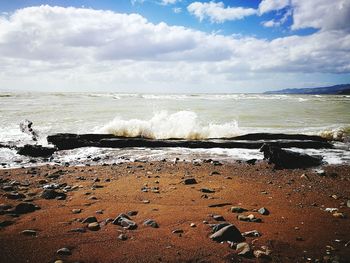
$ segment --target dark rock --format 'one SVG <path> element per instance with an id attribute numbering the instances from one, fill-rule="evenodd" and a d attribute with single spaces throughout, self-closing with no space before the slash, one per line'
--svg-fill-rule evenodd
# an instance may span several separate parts
<path id="1" fill-rule="evenodd" d="M 125 228 L 125 229 L 129 229 L 132 230 L 137 228 L 137 224 L 133 221 L 125 214 L 121 214 L 117 217 L 116 217 L 112 223 L 116 225 L 119 225 Z"/>
<path id="2" fill-rule="evenodd" d="M 143 225 L 152 227 L 153 228 L 159 228 L 159 225 L 154 220 L 150 219 L 146 219 L 143 224 Z"/>
<path id="3" fill-rule="evenodd" d="M 234 213 L 241 213 L 249 210 L 246 209 L 241 207 L 239 207 L 233 206 L 235 207 L 231 207 L 231 212 Z"/>
<path id="4" fill-rule="evenodd" d="M 4 196 L 6 196 L 6 198 L 13 200 L 21 199 L 25 198 L 25 195 L 21 193 L 15 192 L 10 192 L 12 193 L 8 193 Z"/>
<path id="5" fill-rule="evenodd" d="M 127 214 L 129 216 L 136 216 L 138 213 L 138 211 L 137 211 L 131 210 L 133 211 L 128 211 Z"/>
<path id="6" fill-rule="evenodd" d="M 86 218 L 81 222 L 84 223 L 91 223 L 98 222 L 96 217 L 94 216 L 90 216 Z"/>
<path id="7" fill-rule="evenodd" d="M 59 255 L 71 255 L 72 254 L 70 250 L 71 249 L 66 248 L 62 248 L 56 251 L 58 252 L 55 252 Z"/>
<path id="8" fill-rule="evenodd" d="M 214 171 L 210 173 L 210 176 L 216 175 L 220 175 L 220 172 L 216 171 Z"/>
<path id="9" fill-rule="evenodd" d="M 201 188 L 200 191 L 204 193 L 215 193 L 215 190 L 214 190 L 207 188 Z"/>
<path id="10" fill-rule="evenodd" d="M 264 159 L 269 161 L 269 163 L 273 163 L 276 169 L 280 169 L 287 168 L 291 169 L 296 168 L 305 168 L 322 165 L 322 157 L 315 157 L 302 153 L 295 152 L 288 150 L 284 150 L 277 146 L 273 146 L 268 144 L 264 144 L 259 150 L 264 153 Z"/>
<path id="11" fill-rule="evenodd" d="M 176 229 L 171 232 L 174 234 L 182 234 L 184 231 L 181 229 Z"/>
<path id="12" fill-rule="evenodd" d="M 228 222 L 223 222 L 223 223 L 211 225 L 212 229 L 213 234 L 214 233 L 227 226 L 230 225 Z"/>
<path id="13" fill-rule="evenodd" d="M 15 207 L 14 212 L 16 214 L 24 214 L 33 212 L 38 209 L 38 207 L 32 203 L 21 203 L 19 204 Z"/>
<path id="14" fill-rule="evenodd" d="M 7 191 L 5 192 L 10 191 L 14 191 L 15 189 L 16 188 L 12 185 L 6 185 L 2 187 L 2 190 Z"/>
<path id="15" fill-rule="evenodd" d="M 86 231 L 86 229 L 84 228 L 75 228 L 70 230 L 67 232 L 80 233 L 85 233 Z"/>
<path id="16" fill-rule="evenodd" d="M 217 231 L 209 237 L 213 240 L 219 242 L 225 241 L 238 242 L 244 241 L 244 237 L 242 236 L 240 232 L 235 226 L 230 224 L 230 225 L 224 227 Z"/>
<path id="17" fill-rule="evenodd" d="M 119 239 L 123 241 L 127 240 L 128 239 L 127 235 L 126 235 L 122 233 L 122 234 L 119 235 L 118 238 Z"/>
<path id="18" fill-rule="evenodd" d="M 224 217 L 221 215 L 213 215 L 213 219 L 217 221 L 225 221 Z"/>
<path id="19" fill-rule="evenodd" d="M 263 207 L 259 209 L 258 212 L 262 215 L 268 215 L 271 213 L 265 208 Z"/>
<path id="20" fill-rule="evenodd" d="M 6 220 L 2 221 L 0 221 L 0 227 L 6 227 L 11 225 L 15 223 L 14 221 Z"/>
<path id="21" fill-rule="evenodd" d="M 58 192 L 52 189 L 46 189 L 42 192 L 41 197 L 48 200 L 58 198 L 61 200 L 64 200 L 66 198 L 66 194 L 64 193 Z"/>
<path id="22" fill-rule="evenodd" d="M 255 164 L 257 160 L 258 159 L 250 159 L 245 162 L 250 165 L 255 165 Z"/>
<path id="23" fill-rule="evenodd" d="M 222 207 L 230 205 L 232 205 L 232 203 L 216 203 L 218 204 L 213 204 L 207 206 L 212 208 L 213 207 Z"/>
<path id="24" fill-rule="evenodd" d="M 31 145 L 27 144 L 26 146 L 20 147 L 17 148 L 17 152 L 18 154 L 32 157 L 49 157 L 58 149 L 54 148 L 44 147 L 40 145 Z"/>
<path id="25" fill-rule="evenodd" d="M 184 179 L 184 184 L 186 185 L 197 184 L 197 180 L 196 182 L 195 178 L 188 178 Z"/>
<path id="26" fill-rule="evenodd" d="M 36 236 L 37 234 L 38 233 L 34 230 L 25 230 L 21 231 L 21 234 L 28 236 Z"/>

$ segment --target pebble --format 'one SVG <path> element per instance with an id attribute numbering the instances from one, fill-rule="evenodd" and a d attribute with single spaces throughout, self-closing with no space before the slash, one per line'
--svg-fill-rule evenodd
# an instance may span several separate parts
<path id="1" fill-rule="evenodd" d="M 82 210 L 80 209 L 72 209 L 72 213 L 74 214 L 78 214 L 81 213 Z"/>
<path id="2" fill-rule="evenodd" d="M 200 191 L 204 193 L 215 193 L 215 190 L 214 190 L 207 188 L 201 188 Z"/>
<path id="3" fill-rule="evenodd" d="M 70 250 L 71 249 L 66 248 L 62 248 L 56 251 L 58 252 L 55 252 L 59 255 L 71 255 L 72 254 Z"/>
<path id="4" fill-rule="evenodd" d="M 65 263 L 61 260 L 57 260 L 53 263 Z"/>
<path id="5" fill-rule="evenodd" d="M 220 175 L 220 172 L 216 171 L 212 171 L 210 174 L 210 176 L 216 175 Z"/>
<path id="6" fill-rule="evenodd" d="M 221 215 L 213 215 L 213 219 L 217 221 L 225 221 L 224 217 Z"/>
<path id="7" fill-rule="evenodd" d="M 249 231 L 242 233 L 242 236 L 247 237 L 259 237 L 261 236 L 261 232 L 260 234 L 257 230 L 251 230 L 253 231 Z"/>
<path id="8" fill-rule="evenodd" d="M 67 232 L 80 233 L 85 233 L 86 231 L 86 229 L 84 228 L 74 228 L 76 229 L 72 229 Z"/>
<path id="9" fill-rule="evenodd" d="M 94 212 L 97 214 L 103 214 L 103 210 L 98 210 Z"/>
<path id="10" fill-rule="evenodd" d="M 262 215 L 268 215 L 271 213 L 268 211 L 269 210 L 263 207 L 259 209 L 258 212 L 259 213 Z"/>
<path id="11" fill-rule="evenodd" d="M 138 213 L 138 211 L 130 210 L 132 211 L 128 211 L 127 214 L 129 216 L 136 216 Z"/>
<path id="12" fill-rule="evenodd" d="M 190 226 L 191 227 L 193 228 L 197 226 L 196 225 L 195 223 L 191 223 Z"/>
<path id="13" fill-rule="evenodd" d="M 349 207 L 350 209 L 350 200 L 347 200 L 347 207 Z"/>
<path id="14" fill-rule="evenodd" d="M 143 200 L 142 203 L 147 204 L 151 203 L 150 202 L 149 200 Z"/>
<path id="15" fill-rule="evenodd" d="M 87 227 L 88 227 L 89 230 L 94 231 L 98 231 L 100 228 L 100 226 L 98 222 L 92 222 L 94 223 L 89 223 Z"/>
<path id="16" fill-rule="evenodd" d="M 241 207 L 233 206 L 234 207 L 230 207 L 232 208 L 230 209 L 232 213 L 241 213 L 249 210 L 246 209 Z"/>
<path id="17" fill-rule="evenodd" d="M 332 214 L 334 215 L 333 216 L 337 218 L 345 218 L 345 214 L 340 212 L 336 212 Z"/>
<path id="18" fill-rule="evenodd" d="M 174 234 L 180 234 L 185 232 L 181 229 L 176 229 L 171 232 Z"/>
<path id="19" fill-rule="evenodd" d="M 240 232 L 235 226 L 230 224 L 220 229 L 210 236 L 210 240 L 211 239 L 218 242 L 227 241 L 236 242 L 240 242 L 244 240 Z"/>
<path id="20" fill-rule="evenodd" d="M 308 176 L 305 174 L 303 174 L 299 177 L 302 179 L 310 180 Z"/>
<path id="21" fill-rule="evenodd" d="M 259 223 L 257 222 L 261 222 L 263 221 L 259 218 L 257 218 L 252 214 L 251 214 L 247 216 L 243 215 L 238 215 L 237 218 L 238 220 L 243 221 L 250 222 L 254 222 Z"/>
<path id="22" fill-rule="evenodd" d="M 245 242 L 241 242 L 243 243 L 238 243 L 236 246 L 236 251 L 241 251 L 237 254 L 244 257 L 250 257 L 252 254 L 252 252 L 249 244 Z"/>
<path id="23" fill-rule="evenodd" d="M 84 223 L 92 223 L 97 222 L 97 218 L 94 216 L 90 216 L 86 218 L 81 222 Z"/>
<path id="24" fill-rule="evenodd" d="M 197 184 L 197 180 L 196 182 L 195 178 L 188 178 L 184 179 L 183 183 L 186 185 Z"/>
<path id="25" fill-rule="evenodd" d="M 37 209 L 38 209 L 38 207 L 32 203 L 21 203 L 19 204 L 15 207 L 14 212 L 17 214 L 24 214 L 28 213 L 33 212 Z"/>
<path id="26" fill-rule="evenodd" d="M 156 221 L 155 221 L 151 219 L 146 219 L 143 224 L 143 225 L 152 227 L 153 228 L 159 228 L 159 226 Z"/>
<path id="27" fill-rule="evenodd" d="M 127 235 L 122 233 L 122 234 L 119 235 L 118 238 L 119 239 L 123 241 L 127 240 L 128 239 Z"/>
<path id="28" fill-rule="evenodd" d="M 121 214 L 116 217 L 112 223 L 116 225 L 119 225 L 125 228 L 126 229 L 131 229 L 129 230 L 135 229 L 137 228 L 137 224 L 134 221 L 130 220 L 129 216 L 128 216 L 125 214 Z"/>
<path id="29" fill-rule="evenodd" d="M 21 231 L 21 234 L 28 236 L 36 236 L 37 234 L 38 233 L 34 230 L 25 230 Z"/>

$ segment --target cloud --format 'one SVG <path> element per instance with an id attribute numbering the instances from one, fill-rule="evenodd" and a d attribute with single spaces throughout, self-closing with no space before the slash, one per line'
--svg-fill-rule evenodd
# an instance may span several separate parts
<path id="1" fill-rule="evenodd" d="M 345 30 L 350 31 L 350 1 L 346 0 L 331 0 L 333 1 L 325 0 L 312 1 L 298 0 L 292 0 L 292 4 L 294 11 L 293 18 L 294 22 L 291 28 L 295 30 L 297 29 L 308 28 L 310 27 L 323 30 Z"/>
<path id="2" fill-rule="evenodd" d="M 178 7 L 176 7 L 172 9 L 174 13 L 178 14 L 182 12 L 182 8 Z"/>
<path id="3" fill-rule="evenodd" d="M 205 3 L 197 2 L 193 2 L 186 8 L 190 13 L 195 16 L 201 21 L 205 19 L 209 19 L 212 23 L 222 23 L 228 20 L 238 20 L 248 16 L 256 14 L 256 10 L 251 8 L 233 7 L 225 7 L 223 2 L 217 2 L 219 3 L 213 2 Z"/>
<path id="4" fill-rule="evenodd" d="M 270 40 L 239 36 L 226 36 L 215 33 L 207 33 L 179 26 L 170 26 L 164 23 L 153 24 L 139 14 L 122 14 L 110 11 L 68 7 L 54 7 L 46 5 L 21 9 L 7 16 L 0 17 L 0 87 L 10 86 L 34 88 L 43 86 L 58 90 L 65 86 L 69 90 L 74 89 L 120 89 L 138 91 L 160 89 L 173 89 L 180 91 L 188 89 L 199 92 L 212 87 L 219 87 L 221 91 L 232 89 L 236 84 L 240 86 L 262 85 L 277 74 L 282 86 L 284 78 L 293 74 L 350 74 L 350 36 L 342 26 L 337 29 L 326 30 L 327 26 L 312 35 L 283 37 Z"/>
<path id="5" fill-rule="evenodd" d="M 162 0 L 161 3 L 161 4 L 166 5 L 170 4 L 174 4 L 181 1 L 182 0 Z"/>
<path id="6" fill-rule="evenodd" d="M 262 0 L 260 4 L 259 5 L 259 14 L 264 14 L 273 11 L 280 10 L 286 7 L 290 4 L 290 0 Z"/>

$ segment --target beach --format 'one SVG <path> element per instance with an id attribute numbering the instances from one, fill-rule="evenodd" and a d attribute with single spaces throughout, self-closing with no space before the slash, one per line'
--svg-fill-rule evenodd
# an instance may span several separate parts
<path id="1" fill-rule="evenodd" d="M 0 202 L 1 206 L 0 223 L 0 262 L 54 262 L 59 259 L 65 262 L 347 262 L 350 258 L 350 226 L 349 222 L 350 170 L 348 165 L 328 165 L 315 169 L 276 170 L 264 161 L 259 161 L 254 165 L 241 161 L 223 164 L 217 161 L 205 160 L 190 162 L 175 159 L 170 161 L 144 162 L 139 161 L 121 164 L 102 164 L 95 166 L 68 166 L 48 165 L 24 168 L 0 170 Z M 216 242 L 211 237 L 213 224 L 227 222 L 235 226 L 242 233 L 255 230 L 244 238 L 250 250 L 238 256 L 241 251 L 235 249 L 238 242 Z M 127 214 L 138 227 L 129 229 L 113 223 L 121 213 Z M 15 206 L 21 203 L 31 203 L 38 207 L 24 213 Z M 143 224 L 146 219 L 152 219 L 158 227 Z M 249 214 L 254 215 L 252 222 L 244 221 Z M 18 199 L 14 196 L 13 191 L 23 195 Z M 47 195 L 48 188 L 56 188 L 50 192 L 53 196 Z M 92 225 L 87 222 L 98 222 Z"/>

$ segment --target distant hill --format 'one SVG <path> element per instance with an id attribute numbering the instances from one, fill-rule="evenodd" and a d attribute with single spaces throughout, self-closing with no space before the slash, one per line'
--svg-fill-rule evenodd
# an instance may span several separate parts
<path id="1" fill-rule="evenodd" d="M 342 95 L 349 95 L 350 93 L 350 84 L 340 84 L 342 85 L 337 85 L 325 87 L 309 88 L 288 89 L 279 90 L 275 91 L 268 91 L 263 94 L 321 94 Z"/>

